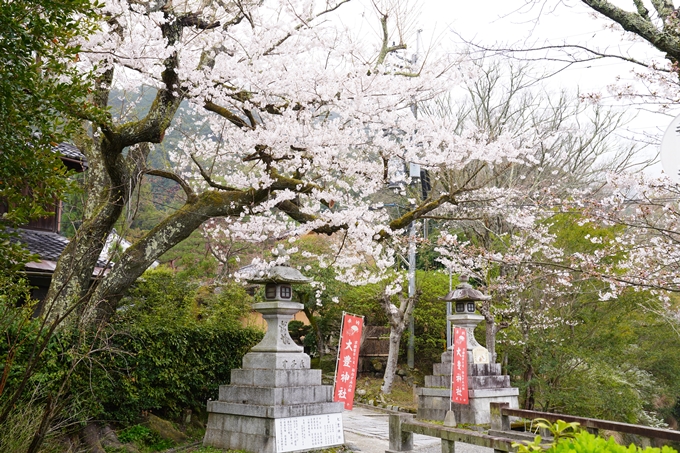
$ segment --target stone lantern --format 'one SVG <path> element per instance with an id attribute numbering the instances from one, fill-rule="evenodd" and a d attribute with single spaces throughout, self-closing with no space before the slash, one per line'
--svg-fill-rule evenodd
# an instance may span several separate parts
<path id="1" fill-rule="evenodd" d="M 292 284 L 301 284 L 308 283 L 312 280 L 304 276 L 296 269 L 288 266 L 274 266 L 264 275 L 249 279 L 248 283 L 265 284 L 265 302 L 253 304 L 253 309 L 261 314 L 267 323 L 267 331 L 261 342 L 255 346 L 251 350 L 244 358 L 244 367 L 251 365 L 258 365 L 257 368 L 269 367 L 280 368 L 300 368 L 304 366 L 309 367 L 309 357 L 303 353 L 303 347 L 297 345 L 289 335 L 288 323 L 296 313 L 303 309 L 303 304 L 292 301 Z"/>
<path id="2" fill-rule="evenodd" d="M 321 383 L 321 370 L 310 368 L 310 358 L 289 336 L 288 323 L 294 314 L 303 309 L 303 304 L 292 301 L 292 285 L 311 281 L 297 270 L 287 266 L 275 266 L 262 275 L 248 281 L 265 285 L 265 301 L 253 305 L 253 309 L 262 314 L 267 324 L 267 331 L 263 339 L 243 357 L 242 368 L 231 370 L 231 384 L 220 386 L 218 401 L 209 401 L 207 407 L 209 416 L 203 444 L 227 450 L 241 450 L 260 453 L 315 450 L 344 443 L 342 420 L 343 402 L 333 402 L 333 387 Z"/>
<path id="3" fill-rule="evenodd" d="M 453 327 L 464 328 L 467 332 L 468 395 L 469 405 L 458 404 L 451 401 L 451 376 L 453 345 L 441 355 L 441 362 L 433 365 L 433 375 L 425 376 L 425 386 L 416 389 L 418 404 L 417 418 L 429 420 L 444 420 L 449 412 L 454 415 L 455 423 L 476 424 L 488 424 L 490 420 L 490 402 L 508 402 L 511 408 L 518 408 L 518 389 L 510 386 L 509 376 L 501 374 L 501 364 L 494 363 L 487 350 L 476 341 L 474 334 L 475 327 L 485 318 L 477 313 L 477 302 L 490 300 L 490 297 L 475 289 L 468 283 L 468 276 L 461 275 L 459 285 L 440 300 L 453 303 L 452 314 L 447 317 Z"/>
<path id="4" fill-rule="evenodd" d="M 485 295 L 480 291 L 475 289 L 468 283 L 470 278 L 464 274 L 459 277 L 460 284 L 452 291 L 440 300 L 452 303 L 453 308 L 452 313 L 447 318 L 451 323 L 453 328 L 457 327 L 466 329 L 467 333 L 467 349 L 473 356 L 473 363 L 489 363 L 489 357 L 488 350 L 480 345 L 476 340 L 474 334 L 474 330 L 479 323 L 484 320 L 483 316 L 476 313 L 477 309 L 477 302 L 490 300 L 491 296 Z M 447 349 L 452 350 L 452 345 Z"/>

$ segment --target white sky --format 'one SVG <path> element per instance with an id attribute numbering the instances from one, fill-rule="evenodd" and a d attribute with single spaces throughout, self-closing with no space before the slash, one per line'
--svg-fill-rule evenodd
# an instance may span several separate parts
<path id="1" fill-rule="evenodd" d="M 528 48 L 549 44 L 578 44 L 617 54 L 627 54 L 641 58 L 657 57 L 661 59 L 663 55 L 645 43 L 636 42 L 624 37 L 618 29 L 607 28 L 612 22 L 598 15 L 579 0 L 558 1 L 554 0 L 537 1 L 525 0 L 420 0 L 421 8 L 420 28 L 424 29 L 423 38 L 425 46 L 435 35 L 443 47 L 458 44 L 466 40 L 487 47 Z M 607 86 L 615 82 L 618 75 L 623 80 L 634 80 L 631 74 L 633 64 L 613 59 L 604 59 L 572 66 L 545 82 L 552 88 L 586 92 L 607 92 Z M 663 115 L 640 111 L 624 101 L 615 106 L 634 116 L 625 131 L 620 132 L 625 136 L 649 134 L 661 136 L 676 114 L 680 114 L 680 108 Z M 615 0 L 616 4 L 626 9 L 633 10 L 632 0 Z M 551 67 L 550 63 L 536 62 L 537 69 Z M 648 152 L 656 152 L 656 147 L 651 147 Z M 656 166 L 654 173 L 660 170 Z"/>

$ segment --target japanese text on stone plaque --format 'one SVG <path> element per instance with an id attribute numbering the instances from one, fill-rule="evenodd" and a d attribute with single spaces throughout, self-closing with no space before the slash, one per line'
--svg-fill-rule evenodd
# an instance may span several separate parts
<path id="1" fill-rule="evenodd" d="M 342 414 L 338 413 L 320 415 L 275 419 L 276 441 L 276 449 L 277 453 L 281 453 L 302 450 L 315 449 L 344 444 L 344 437 L 342 419 Z"/>
<path id="2" fill-rule="evenodd" d="M 338 361 L 336 369 L 334 396 L 334 402 L 344 402 L 344 408 L 348 410 L 352 410 L 355 390 L 358 362 L 360 342 L 363 325 L 363 317 L 356 316 L 348 314 L 344 314 L 338 356 Z"/>
<path id="3" fill-rule="evenodd" d="M 452 353 L 451 392 L 451 401 L 460 404 L 469 404 L 468 395 L 467 357 L 467 331 L 462 328 L 454 328 L 454 341 Z"/>

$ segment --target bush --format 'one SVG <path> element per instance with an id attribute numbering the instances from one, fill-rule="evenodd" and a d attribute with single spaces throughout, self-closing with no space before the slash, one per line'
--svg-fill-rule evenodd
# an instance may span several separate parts
<path id="1" fill-rule="evenodd" d="M 606 439 L 592 434 L 582 429 L 577 421 L 569 423 L 561 420 L 552 423 L 545 419 L 534 419 L 535 427 L 547 429 L 553 438 L 552 443 L 546 446 L 542 441 L 541 436 L 536 436 L 532 442 L 525 442 L 521 444 L 513 444 L 518 453 L 641 453 L 677 453 L 676 449 L 666 446 L 661 448 L 648 447 L 643 449 L 632 444 L 627 447 L 618 444 L 613 437 Z"/>
<path id="2" fill-rule="evenodd" d="M 607 440 L 601 437 L 596 436 L 585 431 L 581 431 L 572 438 L 562 439 L 546 451 L 549 453 L 643 453 L 677 453 L 676 449 L 666 446 L 660 448 L 648 447 L 644 449 L 631 444 L 630 446 L 626 447 L 619 444 L 611 437 Z"/>
<path id="3" fill-rule="evenodd" d="M 202 413 L 208 399 L 216 399 L 219 385 L 229 382 L 231 368 L 240 368 L 242 356 L 263 336 L 258 330 L 209 325 L 171 325 L 151 325 L 133 328 L 124 335 L 118 335 L 112 344 L 118 352 L 110 355 L 107 365 L 109 380 L 103 379 L 102 408 L 106 418 L 128 422 L 136 420 L 143 411 L 155 410 L 176 417 L 185 407 Z"/>
<path id="4" fill-rule="evenodd" d="M 239 319 L 250 305 L 250 298 L 240 286 L 230 285 L 218 291 L 211 287 L 201 287 L 186 278 L 180 277 L 162 268 L 147 272 L 134 286 L 124 300 L 124 309 L 120 311 L 108 327 L 109 336 L 101 340 L 98 367 L 82 367 L 78 376 L 82 382 L 94 386 L 92 398 L 99 402 L 99 413 L 91 416 L 127 423 L 136 421 L 144 411 L 152 411 L 176 418 L 184 408 L 200 413 L 205 411 L 207 399 L 217 399 L 219 385 L 229 383 L 231 369 L 240 367 L 242 356 L 263 337 L 262 331 L 242 327 Z"/>

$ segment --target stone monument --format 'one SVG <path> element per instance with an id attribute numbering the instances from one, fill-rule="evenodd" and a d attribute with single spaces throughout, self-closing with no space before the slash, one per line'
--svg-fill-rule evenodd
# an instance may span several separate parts
<path id="1" fill-rule="evenodd" d="M 265 284 L 265 302 L 254 304 L 253 309 L 261 313 L 267 324 L 267 331 L 263 339 L 244 356 L 241 369 L 231 370 L 231 384 L 220 386 L 218 400 L 208 402 L 207 408 L 209 415 L 203 445 L 224 449 L 243 450 L 259 453 L 266 453 L 313 450 L 344 443 L 342 420 L 343 402 L 333 402 L 332 386 L 321 384 L 321 370 L 310 369 L 310 358 L 289 336 L 288 323 L 293 315 L 304 307 L 301 303 L 293 302 L 291 284 L 306 283 L 310 281 L 294 268 L 276 265 L 261 277 L 249 280 L 253 283 Z"/>
<path id="2" fill-rule="evenodd" d="M 475 424 L 490 424 L 490 402 L 508 402 L 511 408 L 518 408 L 518 389 L 510 386 L 509 376 L 501 374 L 501 365 L 493 362 L 488 350 L 479 344 L 474 337 L 474 329 L 485 318 L 476 313 L 476 302 L 491 299 L 471 286 L 466 275 L 461 275 L 459 285 L 441 300 L 453 303 L 454 311 L 448 318 L 453 327 L 464 328 L 467 332 L 468 394 L 469 404 L 456 404 L 451 401 L 451 388 L 452 346 L 441 355 L 441 363 L 433 365 L 433 375 L 425 377 L 425 386 L 415 389 L 418 400 L 417 418 L 429 420 L 444 420 L 448 411 L 453 411 L 456 423 Z"/>

